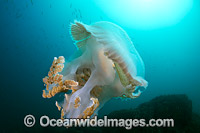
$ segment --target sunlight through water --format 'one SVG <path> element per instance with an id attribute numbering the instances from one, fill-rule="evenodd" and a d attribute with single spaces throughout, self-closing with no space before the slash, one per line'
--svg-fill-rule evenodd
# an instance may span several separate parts
<path id="1" fill-rule="evenodd" d="M 97 3 L 105 13 L 106 14 L 114 21 L 119 23 L 124 26 L 131 28 L 140 29 L 154 29 L 173 25 L 178 23 L 182 19 L 183 19 L 185 15 L 189 12 L 192 7 L 193 3 L 193 0 L 97 0 Z"/>

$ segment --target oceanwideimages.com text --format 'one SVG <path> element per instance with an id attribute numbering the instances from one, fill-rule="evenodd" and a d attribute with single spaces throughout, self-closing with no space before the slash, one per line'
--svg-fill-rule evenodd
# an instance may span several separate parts
<path id="1" fill-rule="evenodd" d="M 105 115 L 103 119 L 98 119 L 96 115 L 92 119 L 88 117 L 87 119 L 52 119 L 47 116 L 42 116 L 40 119 L 40 125 L 43 127 L 49 127 L 47 126 L 56 127 L 123 127 L 129 130 L 135 127 L 174 127 L 174 120 L 172 119 L 151 119 L 148 121 L 147 121 L 144 119 L 110 119 L 106 117 Z M 35 123 L 35 118 L 31 115 L 27 115 L 24 119 L 24 124 L 28 127 L 32 127 Z M 27 117 L 28 116 L 30 117 Z"/>

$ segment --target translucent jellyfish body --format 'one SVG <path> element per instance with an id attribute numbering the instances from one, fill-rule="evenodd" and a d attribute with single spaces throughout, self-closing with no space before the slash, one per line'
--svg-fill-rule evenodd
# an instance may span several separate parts
<path id="1" fill-rule="evenodd" d="M 56 102 L 56 105 L 61 112 L 61 118 L 85 118 L 89 116 L 97 115 L 100 108 L 109 100 L 113 97 L 134 98 L 138 97 L 141 94 L 140 87 L 147 88 L 147 82 L 144 78 L 145 69 L 144 64 L 140 56 L 136 50 L 131 40 L 127 34 L 123 29 L 116 25 L 112 23 L 103 21 L 95 23 L 91 25 L 87 25 L 80 22 L 75 21 L 75 23 L 70 25 L 70 32 L 73 40 L 74 40 L 77 47 L 77 54 L 80 56 L 76 56 L 69 61 L 65 63 L 64 57 L 55 58 L 48 74 L 43 80 L 47 88 L 43 92 L 43 98 L 50 98 L 59 93 L 64 96 L 64 100 L 60 102 Z"/>

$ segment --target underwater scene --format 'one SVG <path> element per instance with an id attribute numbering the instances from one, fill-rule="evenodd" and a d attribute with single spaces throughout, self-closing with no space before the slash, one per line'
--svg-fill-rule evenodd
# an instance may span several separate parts
<path id="1" fill-rule="evenodd" d="M 200 132 L 200 39 L 200 0 L 19 0 L 0 0 L 0 34 L 1 72 L 2 72 L 0 97 L 2 102 L 1 113 L 1 120 L 0 133 L 8 133 L 39 132 L 50 133 L 56 132 L 60 133 L 69 132 L 81 133 L 88 132 L 122 132 L 145 133 L 164 133 L 168 132 L 177 133 L 196 133 Z"/>

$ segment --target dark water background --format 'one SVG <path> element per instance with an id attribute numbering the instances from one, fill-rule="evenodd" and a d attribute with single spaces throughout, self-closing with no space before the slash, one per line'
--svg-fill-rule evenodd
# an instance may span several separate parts
<path id="1" fill-rule="evenodd" d="M 60 114 L 57 110 L 55 103 L 56 98 L 46 99 L 42 99 L 42 91 L 44 87 L 41 79 L 46 76 L 54 57 L 62 56 L 69 57 L 76 49 L 69 35 L 69 23 L 76 19 L 88 24 L 101 20 L 110 21 L 120 25 L 120 23 L 114 21 L 97 6 L 94 1 L 87 1 L 83 3 L 83 1 L 61 0 L 57 1 L 53 0 L 0 0 L 0 43 L 1 63 L 0 67 L 1 73 L 1 85 L 0 89 L 1 107 L 0 111 L 1 127 L 0 132 L 4 131 L 8 128 L 15 128 L 24 127 L 23 122 L 24 115 L 33 114 L 36 118 L 36 123 L 41 115 L 47 115 L 53 118 L 59 118 Z M 195 0 L 192 8 L 182 20 L 175 25 L 157 29 L 147 30 L 134 29 L 123 26 L 122 27 L 130 36 L 136 48 L 142 57 L 146 67 L 146 79 L 149 83 L 147 90 L 137 99 L 125 101 L 114 99 L 110 101 L 104 106 L 100 112 L 102 114 L 107 114 L 112 111 L 126 108 L 132 108 L 159 95 L 168 94 L 187 94 L 189 98 L 193 101 L 193 111 L 200 114 L 200 70 L 199 72 L 200 64 L 200 0 Z"/>

